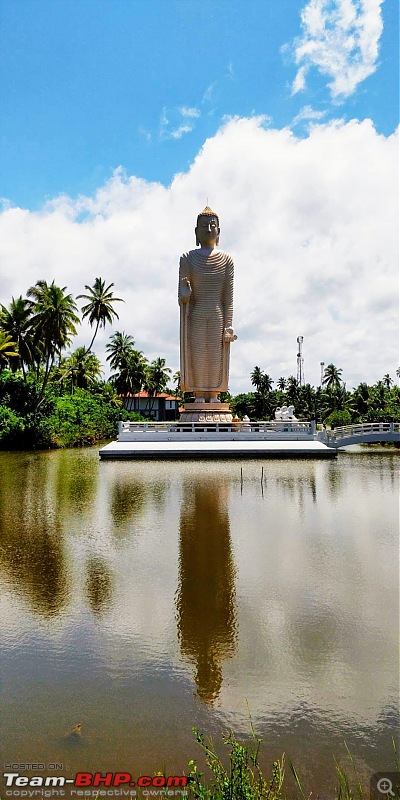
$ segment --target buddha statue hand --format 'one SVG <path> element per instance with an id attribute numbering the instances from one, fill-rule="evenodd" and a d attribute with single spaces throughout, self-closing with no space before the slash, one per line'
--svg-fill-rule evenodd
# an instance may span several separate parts
<path id="1" fill-rule="evenodd" d="M 229 343 L 234 341 L 238 338 L 234 331 L 233 327 L 229 326 L 224 329 L 224 341 Z"/>
<path id="2" fill-rule="evenodd" d="M 189 302 L 192 292 L 190 281 L 186 276 L 181 279 L 180 290 L 180 294 L 181 302 L 185 304 Z"/>

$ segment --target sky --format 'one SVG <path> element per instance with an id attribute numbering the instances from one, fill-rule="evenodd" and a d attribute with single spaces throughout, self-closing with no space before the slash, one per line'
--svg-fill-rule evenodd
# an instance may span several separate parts
<path id="1" fill-rule="evenodd" d="M 0 302 L 6 305 L 40 279 L 57 282 L 76 296 L 98 276 L 114 284 L 119 318 L 98 335 L 94 348 L 108 377 L 105 345 L 113 331 L 125 331 L 150 360 L 163 356 L 173 373 L 179 368 L 178 262 L 181 253 L 193 248 L 196 216 L 208 202 L 220 216 L 221 245 L 235 260 L 234 326 L 238 339 L 231 347 L 230 389 L 233 394 L 251 389 L 250 374 L 256 364 L 276 380 L 296 373 L 297 335 L 303 335 L 305 381 L 319 385 L 321 361 L 340 367 L 348 389 L 365 380 L 371 384 L 388 373 L 395 379 L 398 357 L 398 0 L 150 0 L 0 0 L 0 109 L 1 123 L 0 194 L 2 201 L 0 228 Z M 83 322 L 72 347 L 90 343 L 91 329 Z"/>

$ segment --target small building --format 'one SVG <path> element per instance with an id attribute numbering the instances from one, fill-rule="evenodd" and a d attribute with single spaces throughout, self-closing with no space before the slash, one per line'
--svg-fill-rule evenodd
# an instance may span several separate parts
<path id="1" fill-rule="evenodd" d="M 141 391 L 137 393 L 122 395 L 121 398 L 125 410 L 139 413 L 156 421 L 171 421 L 179 418 L 179 407 L 181 400 L 173 395 L 164 392 L 158 393 L 150 397 L 147 391 Z"/>

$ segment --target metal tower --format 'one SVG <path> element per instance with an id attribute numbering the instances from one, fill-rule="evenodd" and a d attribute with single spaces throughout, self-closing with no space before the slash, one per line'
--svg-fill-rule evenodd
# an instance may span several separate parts
<path id="1" fill-rule="evenodd" d="M 321 361 L 320 364 L 321 371 L 320 378 L 320 384 L 321 388 L 322 388 L 324 376 L 324 372 L 325 362 Z"/>
<path id="2" fill-rule="evenodd" d="M 298 386 L 303 386 L 305 382 L 304 377 L 304 360 L 302 352 L 303 336 L 298 336 L 297 339 L 298 348 L 297 357 L 297 382 Z"/>

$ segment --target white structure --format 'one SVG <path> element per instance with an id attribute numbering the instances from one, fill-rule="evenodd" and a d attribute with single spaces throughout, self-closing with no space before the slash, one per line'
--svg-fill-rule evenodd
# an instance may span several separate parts
<path id="1" fill-rule="evenodd" d="M 288 407 L 284 406 L 276 409 L 275 414 L 275 420 L 279 421 L 280 420 L 298 421 L 296 416 L 294 414 L 294 406 L 292 405 Z"/>

